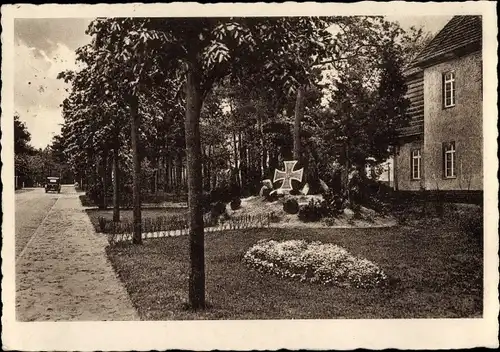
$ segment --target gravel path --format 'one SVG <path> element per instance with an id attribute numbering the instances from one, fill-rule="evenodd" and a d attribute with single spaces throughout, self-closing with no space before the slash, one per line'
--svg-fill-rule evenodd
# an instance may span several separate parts
<path id="1" fill-rule="evenodd" d="M 89 321 L 116 320 L 140 320 L 124 288 L 116 276 L 105 254 L 106 239 L 96 235 L 88 217 L 84 212 L 74 188 L 70 187 L 61 194 L 25 248 L 16 259 L 16 318 L 20 321 L 66 321 L 70 320 Z"/>

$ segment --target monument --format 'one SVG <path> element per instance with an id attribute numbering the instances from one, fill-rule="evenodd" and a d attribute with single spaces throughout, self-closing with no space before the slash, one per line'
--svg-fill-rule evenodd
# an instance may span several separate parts
<path id="1" fill-rule="evenodd" d="M 284 161 L 285 166 L 285 170 L 283 171 L 276 169 L 274 175 L 273 183 L 279 181 L 283 181 L 281 187 L 277 191 L 277 193 L 282 194 L 287 194 L 293 189 L 291 181 L 296 180 L 302 183 L 303 173 L 303 168 L 297 170 L 293 170 L 298 161 L 294 160 L 292 161 Z"/>

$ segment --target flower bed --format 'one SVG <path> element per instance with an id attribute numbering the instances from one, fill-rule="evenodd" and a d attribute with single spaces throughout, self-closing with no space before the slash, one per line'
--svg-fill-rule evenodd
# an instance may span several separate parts
<path id="1" fill-rule="evenodd" d="M 356 258 L 343 248 L 333 244 L 324 244 L 320 242 L 309 242 L 302 240 L 277 241 L 273 240 L 261 240 L 247 251 L 242 261 L 248 266 L 262 273 L 270 273 L 285 278 L 297 279 L 304 282 L 319 283 L 326 285 L 340 286 L 361 288 L 381 286 L 387 282 L 387 275 L 375 264 L 365 259 Z"/>

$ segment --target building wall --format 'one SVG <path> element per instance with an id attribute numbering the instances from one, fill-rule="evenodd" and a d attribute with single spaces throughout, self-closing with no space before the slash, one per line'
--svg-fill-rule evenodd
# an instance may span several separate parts
<path id="1" fill-rule="evenodd" d="M 423 161 L 425 185 L 426 189 L 457 190 L 483 190 L 482 153 L 482 71 L 481 52 L 471 54 L 426 68 L 424 72 L 424 145 Z M 448 71 L 455 71 L 456 93 L 456 103 L 454 107 L 448 108 L 443 108 L 442 99 L 442 74 Z M 456 179 L 445 179 L 443 173 L 443 166 L 442 143 L 454 141 L 456 149 Z"/>
<path id="2" fill-rule="evenodd" d="M 421 189 L 421 185 L 423 185 L 423 181 L 425 164 L 425 157 L 423 151 L 423 141 L 421 136 L 414 139 L 403 144 L 398 148 L 398 152 L 394 158 L 395 178 L 395 189 L 401 191 L 417 191 Z M 411 176 L 411 151 L 415 149 L 421 149 L 422 156 L 421 163 L 421 180 L 413 180 Z"/>

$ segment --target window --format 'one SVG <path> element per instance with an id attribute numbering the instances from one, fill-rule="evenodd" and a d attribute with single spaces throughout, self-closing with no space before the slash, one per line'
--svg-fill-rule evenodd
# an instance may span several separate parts
<path id="1" fill-rule="evenodd" d="M 456 170 L 455 172 L 456 164 L 456 155 L 455 142 L 451 142 L 449 143 L 445 143 L 443 147 L 444 159 L 444 177 L 447 178 L 455 178 L 456 176 Z"/>
<path id="2" fill-rule="evenodd" d="M 411 156 L 411 170 L 412 179 L 417 180 L 421 179 L 421 153 L 420 149 L 416 149 L 412 151 Z"/>
<path id="3" fill-rule="evenodd" d="M 443 99 L 444 107 L 447 108 L 455 106 L 456 101 L 455 94 L 456 89 L 455 84 L 455 73 L 453 72 L 448 72 L 443 75 Z"/>

